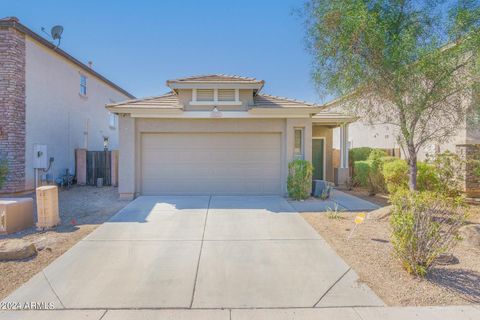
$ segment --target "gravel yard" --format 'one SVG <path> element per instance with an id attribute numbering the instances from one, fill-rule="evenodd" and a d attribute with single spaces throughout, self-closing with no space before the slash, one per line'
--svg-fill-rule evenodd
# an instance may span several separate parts
<path id="1" fill-rule="evenodd" d="M 120 209 L 124 207 L 129 201 L 118 201 L 118 193 L 116 188 L 112 187 L 99 188 L 87 186 L 75 186 L 68 190 L 59 191 L 59 202 L 61 225 L 51 230 L 43 232 L 38 232 L 33 228 L 6 236 L 0 235 L 0 244 L 13 238 L 17 238 L 33 242 L 42 242 L 45 248 L 32 258 L 19 261 L 0 262 L 0 299 L 2 299 L 48 265 L 55 259 L 91 232 L 100 224 L 107 220 Z M 34 193 L 20 196 L 23 197 L 34 197 Z"/>
<path id="2" fill-rule="evenodd" d="M 480 248 L 462 241 L 454 250 L 454 255 L 459 261 L 455 264 L 444 266 L 437 266 L 426 279 L 417 279 L 409 275 L 401 268 L 400 264 L 393 256 L 393 249 L 389 241 L 390 235 L 388 218 L 383 220 L 367 220 L 359 226 L 350 240 L 347 238 L 354 224 L 355 213 L 340 213 L 341 219 L 329 219 L 327 214 L 317 213 L 306 213 L 302 215 L 357 273 L 362 281 L 369 285 L 389 306 L 461 305 L 472 303 L 480 303 Z M 470 218 L 471 223 L 480 223 L 480 208 L 476 207 Z"/>
<path id="3" fill-rule="evenodd" d="M 370 196 L 369 197 L 367 189 L 357 187 L 351 190 L 341 190 L 344 192 L 357 197 L 381 206 L 385 206 L 389 204 L 388 198 L 388 194 L 377 194 L 374 196 Z"/>

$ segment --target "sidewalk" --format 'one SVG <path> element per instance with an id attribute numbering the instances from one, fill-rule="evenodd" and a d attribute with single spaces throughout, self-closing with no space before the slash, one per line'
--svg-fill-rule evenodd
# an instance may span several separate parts
<path id="1" fill-rule="evenodd" d="M 69 310 L 47 311 L 0 311 L 0 320 L 8 319 L 43 320 L 78 320 L 82 319 L 97 320 L 133 320 L 138 319 L 155 320 L 170 319 L 188 320 L 192 319 L 209 320 L 290 320 L 294 319 L 303 320 L 315 319 L 316 320 L 328 319 L 343 320 L 461 320 L 480 320 L 480 306 L 476 305 L 470 306 L 426 307 L 357 307 L 335 308 L 308 308 L 286 309 L 139 309 L 107 310 Z"/>

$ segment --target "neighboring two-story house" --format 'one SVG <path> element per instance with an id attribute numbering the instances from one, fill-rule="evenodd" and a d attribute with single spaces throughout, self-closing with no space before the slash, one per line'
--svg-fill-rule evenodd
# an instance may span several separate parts
<path id="1" fill-rule="evenodd" d="M 434 158 L 436 154 L 442 153 L 447 151 L 458 154 L 462 158 L 466 160 L 480 160 L 480 119 L 473 112 L 470 116 L 466 118 L 455 134 L 448 141 L 441 143 L 432 141 L 419 150 L 418 156 L 418 160 L 423 161 Z M 399 134 L 397 126 L 386 124 L 371 125 L 359 119 L 349 125 L 349 139 L 348 144 L 350 148 L 366 147 L 388 149 L 386 150 L 396 151 L 400 150 L 399 157 L 406 158 L 405 154 L 402 150 L 397 140 Z M 480 197 L 480 182 L 475 172 L 475 165 L 471 162 L 467 161 L 466 169 L 462 172 L 463 178 L 462 187 L 468 196 Z M 326 104 L 328 110 L 340 112 L 342 111 L 341 99 Z M 479 102 L 475 100 L 474 92 L 472 90 L 472 94 L 466 97 L 461 103 L 468 105 L 472 105 Z M 334 138 L 334 147 L 338 149 L 340 146 Z M 338 130 L 334 130 L 334 137 L 340 136 Z"/>
<path id="2" fill-rule="evenodd" d="M 314 167 L 313 179 L 335 181 L 341 185 L 346 181 L 348 173 L 348 153 L 346 147 L 348 136 L 347 124 L 352 118 L 336 113 L 326 112 L 322 106 L 291 99 L 263 94 L 264 81 L 251 78 L 215 74 L 166 81 L 172 92 L 159 96 L 107 105 L 107 109 L 119 115 L 120 144 L 119 177 L 119 192 L 122 198 L 130 199 L 138 195 L 178 194 L 182 195 L 195 194 L 285 194 L 289 162 L 295 159 L 303 159 L 311 161 Z M 341 128 L 340 148 L 341 154 L 340 168 L 334 169 L 332 161 L 333 130 L 336 126 Z"/>
<path id="3" fill-rule="evenodd" d="M 104 108 L 105 104 L 133 98 L 133 96 L 88 66 L 84 64 L 20 23 L 18 18 L 0 18 L 0 158 L 6 159 L 8 164 L 8 174 L 6 182 L 0 193 L 20 192 L 33 189 L 35 184 L 35 167 L 42 166 L 37 163 L 40 158 L 47 161 L 47 169 L 42 169 L 39 174 L 49 174 L 53 180 L 64 173 L 67 168 L 73 174 L 75 167 L 75 148 L 82 148 L 90 150 L 116 149 L 118 145 L 118 130 L 117 117 Z"/>

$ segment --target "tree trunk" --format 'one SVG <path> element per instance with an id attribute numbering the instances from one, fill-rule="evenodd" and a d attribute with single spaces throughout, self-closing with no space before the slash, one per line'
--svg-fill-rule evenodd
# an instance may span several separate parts
<path id="1" fill-rule="evenodd" d="M 417 155 L 414 147 L 412 148 L 409 147 L 409 158 L 408 162 L 409 166 L 409 189 L 412 190 L 417 190 Z"/>

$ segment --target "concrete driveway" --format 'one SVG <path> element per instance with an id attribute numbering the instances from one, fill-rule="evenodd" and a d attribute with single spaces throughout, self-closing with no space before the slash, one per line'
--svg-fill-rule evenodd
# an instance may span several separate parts
<path id="1" fill-rule="evenodd" d="M 304 220 L 284 198 L 273 196 L 243 197 L 239 196 L 146 196 L 138 198 L 34 277 L 4 300 L 12 302 L 53 302 L 56 309 L 124 309 L 147 308 L 215 309 L 260 308 L 302 308 L 360 306 L 382 306 L 383 302 L 365 285 L 357 281 L 357 276 L 349 267 Z"/>

